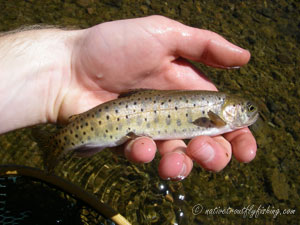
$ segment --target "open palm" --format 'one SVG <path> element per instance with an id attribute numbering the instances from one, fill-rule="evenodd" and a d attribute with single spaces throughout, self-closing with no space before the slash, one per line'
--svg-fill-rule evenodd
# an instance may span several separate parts
<path id="1" fill-rule="evenodd" d="M 69 77 L 63 84 L 64 95 L 59 114 L 60 120 L 64 120 L 70 115 L 80 113 L 106 101 L 116 98 L 119 93 L 132 89 L 141 88 L 166 89 L 189 89 L 216 90 L 215 86 L 199 71 L 190 64 L 186 59 L 198 61 L 208 65 L 223 68 L 240 66 L 248 62 L 250 56 L 249 52 L 233 45 L 215 33 L 208 31 L 189 27 L 161 16 L 152 16 L 144 18 L 118 21 L 105 23 L 78 32 L 78 38 L 74 43 L 72 54 Z M 131 160 L 137 162 L 149 162 L 154 158 L 157 144 L 162 157 L 159 170 L 160 176 L 164 178 L 179 179 L 187 176 L 192 168 L 192 159 L 207 169 L 217 171 L 225 167 L 231 158 L 232 146 L 235 156 L 241 161 L 248 162 L 254 158 L 256 151 L 256 142 L 248 129 L 243 129 L 225 135 L 226 139 L 222 136 L 212 137 L 197 137 L 187 146 L 180 140 L 163 141 L 155 143 L 149 138 L 143 137 L 130 141 L 125 149 L 125 155 Z"/>

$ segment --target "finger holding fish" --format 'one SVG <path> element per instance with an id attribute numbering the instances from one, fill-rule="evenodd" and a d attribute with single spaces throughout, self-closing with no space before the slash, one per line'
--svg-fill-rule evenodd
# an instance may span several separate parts
<path id="1" fill-rule="evenodd" d="M 231 143 L 234 156 L 238 161 L 247 163 L 251 161 L 255 158 L 257 149 L 257 146 L 256 141 L 253 135 L 249 129 L 250 128 L 244 128 L 228 133 L 224 134 L 224 137 Z"/>
<path id="2" fill-rule="evenodd" d="M 231 158 L 232 152 L 230 143 L 221 136 L 212 137 L 206 136 L 199 136 L 191 140 L 188 146 L 187 151 L 187 155 L 193 159 L 197 163 L 202 167 L 207 170 L 217 172 L 223 169 L 229 162 Z"/>

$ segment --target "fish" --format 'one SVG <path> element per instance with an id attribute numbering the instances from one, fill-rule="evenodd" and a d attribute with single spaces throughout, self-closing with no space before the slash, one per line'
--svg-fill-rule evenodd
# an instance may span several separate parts
<path id="1" fill-rule="evenodd" d="M 215 136 L 229 132 L 252 125 L 257 119 L 259 115 L 257 106 L 254 102 L 229 94 L 221 92 L 197 90 L 167 90 L 139 89 L 120 94 L 118 98 L 99 105 L 83 113 L 71 116 L 66 125 L 61 128 L 55 133 L 43 135 L 39 134 L 35 136 L 40 147 L 44 149 L 44 161 L 46 169 L 50 171 L 67 152 L 72 152 L 80 156 L 90 156 L 106 148 L 111 148 L 119 146 L 131 139 L 141 136 L 146 136 L 156 140 L 186 139 L 190 139 L 196 136 L 204 135 Z"/>

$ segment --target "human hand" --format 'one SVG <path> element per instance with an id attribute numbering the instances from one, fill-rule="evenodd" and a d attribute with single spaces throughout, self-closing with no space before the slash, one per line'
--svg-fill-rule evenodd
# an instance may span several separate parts
<path id="1" fill-rule="evenodd" d="M 175 21 L 159 16 L 152 16 L 144 18 L 117 21 L 101 24 L 86 30 L 82 31 L 82 38 L 74 49 L 72 61 L 72 78 L 63 102 L 59 111 L 59 117 L 65 119 L 71 114 L 83 112 L 94 106 L 114 98 L 120 93 L 130 89 L 143 88 L 166 89 L 190 89 L 217 90 L 215 86 L 199 71 L 190 64 L 186 59 L 197 61 L 211 66 L 225 68 L 240 66 L 247 63 L 250 57 L 249 52 L 233 45 L 215 33 L 186 26 Z M 231 159 L 232 152 L 240 162 L 250 162 L 256 155 L 256 141 L 247 127 L 224 135 L 215 137 L 201 136 L 193 139 L 188 146 L 181 140 L 172 140 L 155 142 L 147 137 L 140 137 L 127 143 L 125 150 L 125 156 L 133 162 L 149 162 L 154 158 L 157 146 L 162 157 L 159 167 L 159 173 L 162 178 L 181 179 L 185 177 L 191 172 L 194 160 L 207 170 L 218 171 L 223 169 Z"/>
<path id="2" fill-rule="evenodd" d="M 217 90 L 215 86 L 199 71 L 189 63 L 186 59 L 197 61 L 214 67 L 227 68 L 245 65 L 250 57 L 249 52 L 231 44 L 220 36 L 212 32 L 189 27 L 161 16 L 150 17 L 104 23 L 85 30 L 68 31 L 53 29 L 30 30 L 0 37 L 0 79 L 6 82 L 0 83 L 0 133 L 22 127 L 44 122 L 51 122 L 64 121 L 71 115 L 80 113 L 106 101 L 116 98 L 120 92 L 136 88 Z M 218 171 L 224 168 L 230 160 L 232 152 L 240 162 L 250 162 L 256 155 L 256 142 L 249 130 L 245 128 L 220 136 L 213 137 L 203 136 L 194 138 L 187 147 L 182 140 L 175 140 L 155 142 L 148 137 L 140 137 L 127 143 L 125 150 L 126 157 L 135 162 L 150 162 L 154 157 L 157 146 L 162 156 L 159 168 L 159 173 L 162 178 L 180 179 L 187 176 L 193 167 L 192 159 L 208 170 Z"/>

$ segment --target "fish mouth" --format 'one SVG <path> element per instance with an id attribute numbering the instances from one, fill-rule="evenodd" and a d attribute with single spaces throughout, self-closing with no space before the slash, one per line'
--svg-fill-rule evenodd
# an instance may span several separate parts
<path id="1" fill-rule="evenodd" d="M 249 122 L 247 126 L 250 126 L 256 122 L 259 117 L 259 112 L 257 111 L 254 115 L 249 121 Z"/>

